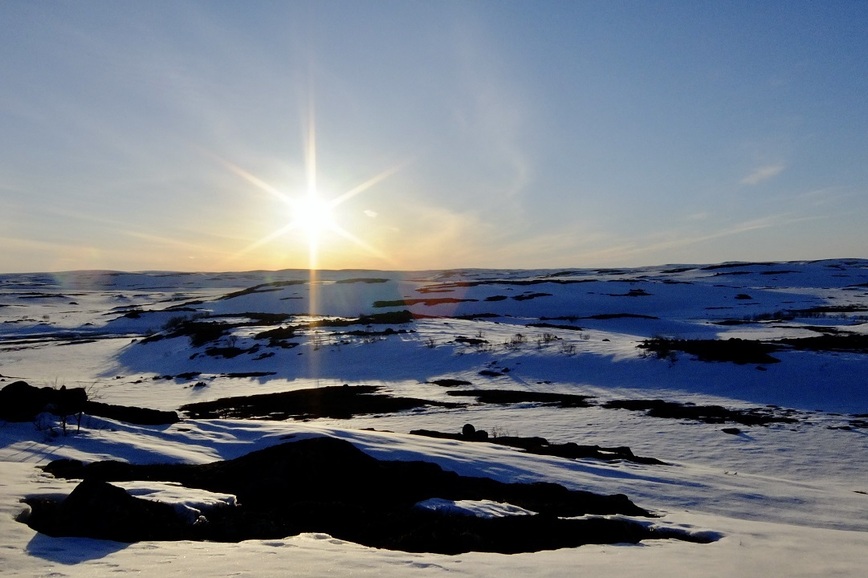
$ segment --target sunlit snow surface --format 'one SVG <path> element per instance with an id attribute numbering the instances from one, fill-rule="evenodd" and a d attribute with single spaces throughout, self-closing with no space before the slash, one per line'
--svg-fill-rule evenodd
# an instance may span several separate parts
<path id="1" fill-rule="evenodd" d="M 444 378 L 469 381 L 476 387 L 592 395 L 596 405 L 586 408 L 470 403 L 467 407 L 306 421 L 185 420 L 172 426 L 146 427 L 85 416 L 80 433 L 52 436 L 52 422 L 0 424 L 0 567 L 5 575 L 91 576 L 132 572 L 147 575 L 507 575 L 734 576 L 863 576 L 868 546 L 868 433 L 858 415 L 868 413 L 868 355 L 858 352 L 776 351 L 779 362 L 760 365 L 700 361 L 681 353 L 673 361 L 645 355 L 636 345 L 649 337 L 774 339 L 868 332 L 868 262 L 859 259 L 817 262 L 678 266 L 618 270 L 393 272 L 365 271 L 320 272 L 312 282 L 307 271 L 206 274 L 88 272 L 0 276 L 0 386 L 21 379 L 35 386 L 85 387 L 96 401 L 171 410 L 192 402 L 345 383 L 378 385 L 395 395 L 454 402 L 447 389 L 431 382 Z M 553 481 L 572 488 L 628 495 L 635 503 L 660 515 L 655 524 L 723 535 L 719 541 L 704 545 L 662 540 L 635 546 L 593 546 L 512 556 L 476 553 L 452 556 L 374 550 L 317 534 L 236 544 L 144 542 L 131 545 L 84 539 L 57 539 L 39 535 L 15 520 L 26 494 L 67 494 L 75 483 L 51 478 L 33 466 L 59 458 L 205 463 L 313 434 L 341 437 L 380 459 L 426 459 L 463 474 L 488 476 L 505 481 Z M 671 464 L 664 466 L 536 456 L 496 445 L 409 436 L 412 428 L 457 432 L 467 422 L 494 435 L 543 436 L 552 442 L 628 446 L 638 455 L 655 457 Z M 600 408 L 607 399 L 657 399 L 744 408 L 774 405 L 792 410 L 797 423 L 741 427 L 739 436 L 721 432 L 726 425 L 648 417 L 644 413 Z M 323 317 L 355 317 L 405 309 L 417 316 L 409 324 L 314 328 L 297 332 L 292 347 L 267 347 L 258 333 Z M 145 336 L 164 333 L 179 318 L 225 321 L 233 327 L 217 344 L 246 352 L 232 357 L 211 356 L 182 336 L 143 343 Z M 235 497 L 188 490 L 176 485 L 138 482 L 124 486 L 134 495 L 169 502 L 191 517 L 204 505 L 233 502 Z M 511 504 L 430 502 L 427 507 L 452 508 L 476 515 L 522 514 Z M 289 314 L 294 316 L 276 324 L 256 314 Z"/>

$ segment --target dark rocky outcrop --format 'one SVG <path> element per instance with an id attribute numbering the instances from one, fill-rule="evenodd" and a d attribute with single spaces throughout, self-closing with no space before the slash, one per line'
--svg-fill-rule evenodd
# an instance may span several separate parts
<path id="1" fill-rule="evenodd" d="M 49 387 L 38 388 L 30 385 L 23 381 L 17 381 L 4 387 L 0 392 L 0 419 L 13 422 L 34 421 L 40 413 L 47 412 L 60 417 L 65 431 L 67 419 L 71 416 L 79 416 L 79 422 L 82 414 L 104 417 L 141 425 L 154 425 L 171 424 L 180 420 L 175 411 L 161 411 L 143 408 L 114 405 L 90 401 L 84 388 L 67 388 L 63 386 L 57 389 Z"/>
<path id="2" fill-rule="evenodd" d="M 601 406 L 608 409 L 626 409 L 634 411 L 645 411 L 648 416 L 652 417 L 695 420 L 706 423 L 717 424 L 731 422 L 749 426 L 758 425 L 767 425 L 771 423 L 796 423 L 798 419 L 785 415 L 779 415 L 770 409 L 763 408 L 741 409 L 731 409 L 716 405 L 696 405 L 688 403 L 671 402 L 658 399 L 650 400 L 626 400 L 612 400 L 605 403 Z"/>
<path id="3" fill-rule="evenodd" d="M 83 413 L 87 400 L 87 392 L 82 388 L 67 388 L 63 386 L 57 389 L 49 387 L 36 388 L 23 381 L 16 381 L 4 387 L 0 392 L 0 419 L 16 422 L 35 420 L 37 415 L 44 412 L 49 412 L 62 418 L 65 430 L 66 417 Z"/>
<path id="4" fill-rule="evenodd" d="M 776 345 L 755 340 L 734 338 L 726 339 L 671 339 L 660 337 L 655 337 L 641 342 L 638 347 L 659 358 L 673 360 L 676 352 L 682 352 L 695 356 L 698 360 L 708 362 L 732 362 L 738 364 L 767 364 L 778 363 L 780 360 L 770 355 L 779 349 Z"/>
<path id="5" fill-rule="evenodd" d="M 84 413 L 91 415 L 98 416 L 139 425 L 167 425 L 181 421 L 176 411 L 165 411 L 133 406 L 124 406 L 88 401 L 84 407 Z"/>
<path id="6" fill-rule="evenodd" d="M 429 382 L 438 385 L 442 387 L 456 387 L 461 386 L 472 385 L 472 383 L 468 381 L 460 379 L 446 378 L 431 381 Z"/>
<path id="7" fill-rule="evenodd" d="M 49 498 L 28 498 L 24 501 L 32 508 L 26 523 L 35 529 L 50 536 L 77 536 L 128 542 L 161 539 L 182 539 L 185 533 L 185 523 L 172 505 L 133 497 L 123 489 L 102 481 L 85 479 L 63 500 L 58 502 Z"/>
<path id="8" fill-rule="evenodd" d="M 325 417 L 340 419 L 347 419 L 360 414 L 383 413 L 405 411 L 430 406 L 454 408 L 461 404 L 439 402 L 414 398 L 393 396 L 378 392 L 382 389 L 378 386 L 362 385 L 353 386 L 345 385 L 305 389 L 294 391 L 223 398 L 217 400 L 184 405 L 180 409 L 193 418 L 202 419 L 225 418 L 239 419 L 252 418 L 287 419 L 301 419 Z"/>
<path id="9" fill-rule="evenodd" d="M 256 451 L 236 459 L 203 465 L 134 465 L 117 462 L 82 463 L 69 460 L 53 462 L 43 469 L 55 475 L 85 480 L 64 502 L 28 499 L 33 511 L 27 522 L 35 529 L 53 535 L 82 535 L 126 541 L 145 539 L 178 539 L 234 541 L 285 537 L 303 532 L 324 532 L 341 539 L 374 547 L 453 554 L 468 551 L 525 552 L 595 543 L 637 542 L 644 539 L 670 537 L 696 541 L 710 541 L 682 532 L 663 532 L 623 517 L 564 519 L 584 515 L 651 516 L 623 495 L 599 495 L 548 483 L 519 484 L 457 475 L 425 461 L 382 461 L 365 454 L 346 441 L 320 436 Z M 237 506 L 208 509 L 197 524 L 183 523 L 179 518 L 163 520 L 168 510 L 151 510 L 121 497 L 107 482 L 124 480 L 162 480 L 237 496 Z M 454 500 L 492 500 L 516 505 L 538 514 L 500 518 L 486 518 L 446 513 L 417 507 L 418 503 L 431 498 Z M 139 516 L 145 519 L 142 530 L 114 529 L 113 523 L 93 520 L 81 525 L 80 518 L 117 517 L 123 509 L 129 510 L 127 526 L 139 525 Z M 92 502 L 104 493 L 108 506 Z"/>
<path id="10" fill-rule="evenodd" d="M 447 395 L 459 397 L 475 397 L 479 403 L 504 405 L 524 403 L 533 403 L 548 404 L 564 408 L 570 407 L 577 408 L 591 407 L 593 405 L 588 401 L 593 397 L 585 395 L 516 390 L 488 389 L 449 391 Z M 484 370 L 479 373 L 484 374 Z M 494 371 L 498 375 L 503 375 Z"/>
<path id="11" fill-rule="evenodd" d="M 411 434 L 437 438 L 476 442 L 486 442 L 521 449 L 529 453 L 575 459 L 587 458 L 608 461 L 626 461 L 645 464 L 667 465 L 666 463 L 655 458 L 636 456 L 627 446 L 609 447 L 602 447 L 598 445 L 580 445 L 572 442 L 562 443 L 551 443 L 547 439 L 535 436 L 531 437 L 505 436 L 490 437 L 484 430 L 478 430 L 471 424 L 466 424 L 463 428 L 461 433 L 452 433 L 421 429 L 410 431 Z"/>

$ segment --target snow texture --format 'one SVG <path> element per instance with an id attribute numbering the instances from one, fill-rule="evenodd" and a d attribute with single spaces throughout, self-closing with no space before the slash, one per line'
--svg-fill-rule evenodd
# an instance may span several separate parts
<path id="1" fill-rule="evenodd" d="M 80 429 L 62 436 L 57 418 L 45 413 L 32 422 L 0 422 L 0 566 L 8 576 L 202 575 L 555 576 L 863 576 L 868 547 L 868 359 L 863 348 L 801 348 L 779 343 L 773 363 L 708 362 L 679 351 L 661 358 L 637 347 L 648 338 L 777 340 L 868 335 L 868 262 L 854 259 L 807 262 L 688 265 L 615 270 L 475 270 L 407 272 L 358 271 L 293 271 L 201 274 L 93 272 L 0 275 L 0 386 L 22 379 L 37 387 L 82 387 L 98 402 L 169 410 L 218 398 L 347 384 L 370 384 L 396 396 L 465 404 L 457 408 L 426 406 L 412 411 L 300 420 L 185 419 L 173 425 L 145 426 L 85 415 Z M 139 463 L 203 463 L 236 457 L 269 446 L 318 434 L 342 438 L 379 459 L 431 461 L 457 473 L 513 482 L 553 481 L 573 489 L 622 494 L 659 516 L 647 523 L 719 539 L 707 545 L 660 539 L 636 545 L 591 546 L 513 555 L 474 553 L 450 556 L 371 549 L 318 533 L 238 543 L 142 542 L 132 544 L 40 535 L 17 520 L 26 518 L 23 496 L 68 494 L 76 482 L 53 478 L 36 467 L 62 457 L 89 461 L 116 459 Z M 543 436 L 551 442 L 630 447 L 636 455 L 659 458 L 669 466 L 541 456 L 501 445 L 410 435 L 415 428 L 458 433 L 468 422 L 492 436 Z M 794 421 L 750 426 L 655 417 L 645 412 L 604 408 L 605 401 L 649 399 L 779 413 Z M 194 521 L 204 507 L 235 503 L 235 498 L 156 481 L 120 484 L 133 495 L 170 503 Z M 590 407 L 562 407 L 543 403 L 491 404 L 449 394 L 470 388 L 589 395 Z M 509 503 L 429 500 L 416 506 L 480 516 L 528 515 Z M 190 334 L 175 331 L 186 323 L 224 323 L 218 338 L 195 345 Z M 376 316 L 408 310 L 414 320 L 395 324 Z M 260 334 L 280 327 L 284 337 L 272 340 Z"/>

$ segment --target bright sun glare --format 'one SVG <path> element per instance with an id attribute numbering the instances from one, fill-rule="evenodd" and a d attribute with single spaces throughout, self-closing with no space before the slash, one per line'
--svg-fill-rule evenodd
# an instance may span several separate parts
<path id="1" fill-rule="evenodd" d="M 294 231 L 304 234 L 308 252 L 308 267 L 312 271 L 319 267 L 320 245 L 329 238 L 343 237 L 362 249 L 387 261 L 387 256 L 338 224 L 335 217 L 337 207 L 351 198 L 365 191 L 398 171 L 400 166 L 392 167 L 357 185 L 337 196 L 327 200 L 321 196 L 316 186 L 317 177 L 316 154 L 316 135 L 312 111 L 310 115 L 308 137 L 306 145 L 307 193 L 296 196 L 289 195 L 238 166 L 224 159 L 215 157 L 230 170 L 262 190 L 268 193 L 289 207 L 290 214 L 288 223 L 266 235 L 239 252 L 236 256 L 243 254 Z"/>
<path id="2" fill-rule="evenodd" d="M 307 246 L 308 260 L 308 269 L 318 269 L 321 244 L 331 239 L 341 237 L 350 241 L 355 245 L 384 260 L 388 260 L 387 256 L 338 224 L 336 217 L 336 208 L 344 202 L 375 185 L 398 170 L 397 166 L 382 172 L 335 197 L 327 200 L 318 193 L 315 184 L 315 176 L 309 175 L 308 192 L 297 196 L 289 195 L 227 160 L 215 157 L 230 170 L 258 188 L 270 194 L 286 206 L 289 212 L 287 224 L 267 234 L 237 253 L 235 257 L 245 254 L 280 237 L 296 232 L 303 235 Z M 315 171 L 315 166 L 310 166 L 308 171 Z"/>
<path id="3" fill-rule="evenodd" d="M 291 223 L 306 234 L 307 238 L 311 242 L 321 239 L 325 233 L 336 228 L 332 204 L 324 200 L 315 193 L 311 193 L 291 202 Z"/>

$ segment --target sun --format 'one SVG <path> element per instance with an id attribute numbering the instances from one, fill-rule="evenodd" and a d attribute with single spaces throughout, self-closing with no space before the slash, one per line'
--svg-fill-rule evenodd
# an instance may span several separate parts
<path id="1" fill-rule="evenodd" d="M 309 269 L 314 270 L 318 267 L 320 248 L 320 243 L 329 236 L 334 234 L 345 235 L 344 230 L 335 223 L 334 203 L 327 201 L 311 190 L 308 194 L 295 198 L 285 197 L 284 201 L 290 208 L 291 220 L 283 230 L 287 232 L 293 230 L 299 231 L 306 239 L 308 253 Z"/>
<path id="2" fill-rule="evenodd" d="M 321 250 L 323 245 L 337 239 L 343 239 L 367 253 L 387 262 L 391 261 L 389 256 L 352 233 L 338 223 L 337 210 L 343 203 L 376 185 L 398 171 L 403 165 L 397 165 L 385 170 L 332 198 L 326 198 L 317 188 L 315 175 L 310 175 L 306 191 L 293 195 L 270 184 L 237 165 L 210 152 L 211 157 L 217 160 L 232 172 L 271 196 L 286 208 L 287 214 L 285 224 L 258 239 L 246 247 L 235 253 L 231 258 L 237 258 L 279 238 L 294 234 L 304 239 L 308 255 L 308 268 L 312 270 L 319 268 Z"/>
<path id="3" fill-rule="evenodd" d="M 316 242 L 323 238 L 325 234 L 336 229 L 335 217 L 332 204 L 313 192 L 289 202 L 291 210 L 291 225 L 304 233 L 309 242 Z"/>
<path id="4" fill-rule="evenodd" d="M 350 199 L 371 188 L 400 170 L 405 163 L 401 163 L 382 171 L 335 196 L 327 199 L 322 195 L 317 186 L 316 133 L 311 109 L 309 120 L 308 136 L 305 146 L 305 159 L 307 183 L 306 191 L 297 195 L 288 194 L 237 165 L 208 151 L 209 156 L 217 160 L 232 172 L 273 197 L 289 209 L 286 224 L 258 239 L 243 249 L 234 254 L 232 258 L 236 258 L 278 238 L 294 233 L 304 237 L 307 245 L 308 267 L 312 272 L 319 268 L 321 246 L 340 237 L 366 252 L 388 262 L 392 261 L 387 255 L 338 224 L 336 209 Z"/>

